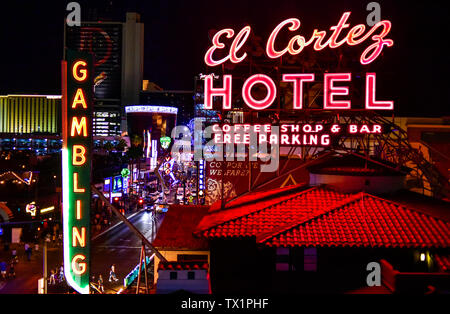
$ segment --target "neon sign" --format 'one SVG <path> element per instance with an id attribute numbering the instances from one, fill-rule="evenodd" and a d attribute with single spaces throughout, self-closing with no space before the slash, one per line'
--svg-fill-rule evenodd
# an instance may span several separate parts
<path id="1" fill-rule="evenodd" d="M 352 135 L 382 134 L 383 130 L 382 125 L 378 124 L 369 125 L 365 124 L 347 124 L 349 125 L 335 124 L 327 125 L 320 123 L 315 124 L 281 124 L 278 132 L 274 132 L 273 128 L 271 124 L 236 124 L 232 125 L 226 124 L 221 125 L 217 124 L 213 124 L 214 144 L 235 144 L 252 145 L 251 137 L 254 136 L 257 144 L 268 143 L 271 145 L 290 146 L 312 146 L 316 147 L 321 146 L 329 146 L 334 138 L 343 134 Z"/>
<path id="2" fill-rule="evenodd" d="M 280 51 L 275 48 L 278 36 L 280 32 L 288 30 L 290 32 L 298 31 L 301 24 L 300 20 L 296 18 L 287 19 L 279 24 L 273 31 L 267 40 L 266 49 L 266 53 L 269 58 L 275 59 L 280 57 L 287 53 L 294 55 L 300 54 L 307 46 L 312 45 L 314 50 L 319 51 L 327 47 L 333 49 L 341 46 L 345 44 L 349 46 L 355 46 L 363 43 L 370 38 L 374 42 L 366 48 L 360 57 L 361 64 L 366 65 L 374 61 L 381 53 L 384 46 L 391 47 L 394 43 L 392 39 L 385 38 L 390 33 L 391 26 L 391 22 L 387 20 L 380 21 L 364 34 L 366 27 L 364 24 L 359 24 L 350 29 L 344 37 L 338 42 L 338 38 L 343 30 L 351 26 L 346 23 L 351 13 L 345 11 L 337 25 L 330 27 L 330 31 L 333 31 L 330 37 L 324 42 L 327 32 L 316 29 L 315 28 L 309 40 L 299 34 L 292 37 L 286 47 Z M 231 39 L 234 35 L 234 29 L 224 29 L 216 33 L 212 40 L 212 45 L 205 55 L 204 60 L 207 65 L 212 67 L 217 66 L 229 60 L 233 63 L 238 63 L 242 61 L 247 57 L 247 53 L 240 51 L 251 33 L 251 26 L 245 26 L 234 38 L 229 50 L 228 56 L 216 61 L 213 56 L 215 51 L 224 49 L 227 46 L 220 40 L 224 37 Z"/>
<path id="3" fill-rule="evenodd" d="M 370 39 L 374 42 L 367 47 L 360 57 L 361 64 L 366 65 L 374 61 L 381 53 L 384 46 L 391 47 L 395 43 L 387 37 L 391 28 L 391 22 L 387 20 L 379 22 L 366 32 L 366 26 L 360 23 L 349 29 L 350 25 L 347 21 L 351 13 L 345 11 L 337 25 L 330 27 L 331 34 L 326 41 L 327 32 L 314 29 L 309 41 L 299 34 L 294 35 L 284 49 L 276 48 L 280 32 L 294 32 L 299 30 L 301 24 L 299 19 L 291 18 L 280 23 L 273 31 L 267 40 L 266 51 L 267 56 L 272 59 L 280 58 L 285 54 L 296 55 L 302 52 L 305 47 L 312 45 L 314 50 L 319 51 L 328 47 L 332 49 L 339 47 L 345 44 L 349 46 L 356 46 Z M 212 40 L 212 45 L 207 51 L 204 57 L 205 62 L 208 66 L 215 67 L 227 61 L 237 64 L 241 62 L 248 56 L 243 47 L 251 32 L 250 26 L 246 26 L 234 37 L 235 31 L 230 28 L 224 29 L 216 33 Z M 264 74 L 257 73 L 248 78 L 242 86 L 242 99 L 247 106 L 254 110 L 263 110 L 269 108 L 277 98 L 277 86 L 272 78 Z M 349 84 L 352 79 L 351 73 L 324 73 L 323 92 L 323 110 L 347 110 L 352 108 L 351 101 L 343 99 L 337 100 L 335 96 L 349 96 L 349 87 L 341 84 Z M 232 98 L 233 76 L 229 74 L 223 75 L 222 86 L 213 86 L 215 76 L 213 74 L 204 76 L 204 109 L 213 110 L 213 97 L 222 98 L 222 110 L 232 110 Z M 315 81 L 315 75 L 311 73 L 291 73 L 282 75 L 282 82 L 291 84 L 293 93 L 293 110 L 303 109 L 303 90 L 304 85 Z M 382 101 L 376 99 L 376 73 L 366 73 L 365 96 L 365 110 L 394 110 L 394 101 Z M 214 53 L 218 50 L 228 49 L 223 41 L 225 37 L 232 40 L 227 56 L 219 60 L 214 59 Z M 252 89 L 257 85 L 262 85 L 266 93 L 264 98 L 259 101 L 252 96 Z M 345 29 L 348 29 L 347 35 L 343 35 Z M 335 83 L 339 83 L 338 87 Z"/>
<path id="4" fill-rule="evenodd" d="M 89 294 L 89 270 L 90 256 L 89 252 L 90 216 L 90 207 L 91 193 L 90 184 L 91 180 L 92 120 L 93 93 L 92 58 L 90 54 L 67 50 L 67 61 L 62 61 L 62 88 L 63 92 L 62 103 L 63 144 L 62 151 L 63 199 L 64 266 L 66 279 L 69 285 L 74 288 L 78 293 Z"/>
<path id="5" fill-rule="evenodd" d="M 161 147 L 164 149 L 166 149 L 170 146 L 171 140 L 171 138 L 169 137 L 161 137 L 160 140 Z"/>
<path id="6" fill-rule="evenodd" d="M 246 80 L 242 88 L 242 97 L 246 105 L 255 110 L 261 110 L 266 109 L 272 105 L 277 96 L 277 88 L 273 80 L 269 76 L 262 74 L 255 74 Z M 335 100 L 333 96 L 349 96 L 349 88 L 346 86 L 334 86 L 335 82 L 351 82 L 351 73 L 324 73 L 324 95 L 323 108 L 327 110 L 342 109 L 346 110 L 351 108 L 351 100 Z M 205 79 L 204 88 L 205 109 L 213 109 L 213 97 L 222 97 L 222 108 L 225 110 L 231 110 L 232 96 L 232 75 L 223 75 L 223 87 L 212 87 L 212 77 L 208 75 Z M 372 110 L 394 110 L 394 105 L 393 101 L 384 101 L 376 100 L 376 73 L 366 73 L 365 109 Z M 314 74 L 309 73 L 294 74 L 284 74 L 282 77 L 282 82 L 293 83 L 294 110 L 303 109 L 303 86 L 304 82 L 310 82 L 314 81 Z M 251 94 L 252 88 L 257 84 L 261 84 L 265 87 L 266 95 L 264 99 L 260 100 L 255 100 Z"/>

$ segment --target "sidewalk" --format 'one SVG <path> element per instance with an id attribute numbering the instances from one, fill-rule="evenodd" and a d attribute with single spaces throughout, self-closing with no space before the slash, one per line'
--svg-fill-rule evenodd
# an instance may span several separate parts
<path id="1" fill-rule="evenodd" d="M 24 250 L 24 243 L 12 244 L 9 251 L 0 250 L 0 260 L 8 262 L 8 268 L 11 257 L 11 249 L 16 248 L 19 261 L 15 266 L 16 278 L 12 278 L 5 280 L 0 280 L 0 294 L 38 294 L 38 280 L 43 277 L 43 246 L 39 244 L 39 250 L 35 251 L 34 244 L 32 247 L 33 249 L 30 261 L 28 261 Z M 50 244 L 47 249 L 47 262 L 49 270 L 48 275 L 50 274 L 50 269 L 55 268 L 62 264 L 63 259 L 61 246 Z M 61 286 L 58 290 L 62 291 L 59 293 L 64 293 L 65 289 Z"/>

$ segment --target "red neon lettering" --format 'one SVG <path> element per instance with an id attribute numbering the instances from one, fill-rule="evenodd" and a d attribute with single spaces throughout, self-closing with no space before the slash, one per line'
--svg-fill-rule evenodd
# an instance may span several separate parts
<path id="1" fill-rule="evenodd" d="M 360 58 L 360 62 L 365 65 L 370 63 L 376 59 L 380 54 L 384 46 L 391 47 L 394 42 L 390 39 L 384 39 L 390 31 L 391 27 L 391 22 L 386 20 L 380 22 L 374 25 L 368 33 L 361 38 L 357 40 L 356 37 L 361 36 L 365 30 L 365 26 L 361 24 L 355 26 L 348 32 L 345 38 L 337 42 L 338 37 L 343 29 L 350 27 L 346 22 L 352 12 L 345 12 L 337 25 L 330 28 L 333 32 L 329 40 L 323 43 L 327 31 L 320 31 L 315 28 L 309 41 L 306 42 L 303 36 L 297 35 L 293 37 L 286 48 L 280 51 L 276 51 L 274 47 L 277 36 L 281 29 L 286 25 L 291 24 L 288 28 L 291 32 L 299 29 L 300 25 L 300 21 L 294 18 L 288 19 L 280 23 L 274 30 L 269 37 L 266 47 L 266 53 L 271 58 L 278 58 L 288 52 L 292 55 L 296 55 L 302 51 L 304 47 L 309 45 L 314 41 L 314 50 L 319 51 L 327 47 L 332 48 L 336 48 L 345 43 L 352 46 L 362 43 L 370 37 L 378 28 L 383 27 L 380 34 L 372 36 L 373 44 L 366 48 Z M 294 43 L 299 44 L 299 49 L 294 49 Z"/>
<path id="2" fill-rule="evenodd" d="M 232 75 L 224 75 L 223 78 L 224 84 L 223 88 L 213 88 L 213 79 L 212 75 L 207 75 L 204 80 L 205 81 L 204 90 L 204 97 L 205 101 L 204 108 L 207 109 L 213 109 L 213 96 L 219 96 L 223 97 L 222 105 L 223 103 L 223 109 L 231 109 L 232 89 Z"/>
<path id="3" fill-rule="evenodd" d="M 375 96 L 376 92 L 376 74 L 374 73 L 367 73 L 366 76 L 366 90 L 365 105 L 366 109 L 377 110 L 393 110 L 394 106 L 394 105 L 393 101 L 377 101 Z"/>
<path id="4" fill-rule="evenodd" d="M 324 109 L 351 109 L 351 104 L 350 100 L 345 100 L 337 101 L 333 99 L 333 95 L 344 95 L 344 96 L 349 94 L 349 88 L 345 86 L 345 87 L 334 87 L 334 81 L 351 81 L 351 73 L 324 73 Z"/>
<path id="5" fill-rule="evenodd" d="M 310 82 L 314 81 L 314 74 L 284 74 L 283 77 L 283 82 L 293 82 L 294 84 L 293 95 L 293 109 L 302 109 L 303 107 L 303 81 Z"/>
<path id="6" fill-rule="evenodd" d="M 229 55 L 226 57 L 222 59 L 217 61 L 213 60 L 212 56 L 215 50 L 224 48 L 225 46 L 224 44 L 220 42 L 220 37 L 225 33 L 227 38 L 230 38 L 234 36 L 234 30 L 232 29 L 224 29 L 215 34 L 212 40 L 213 46 L 209 49 L 205 55 L 205 56 L 204 60 L 207 65 L 212 67 L 215 66 L 219 65 L 229 59 Z"/>
<path id="7" fill-rule="evenodd" d="M 236 56 L 237 51 L 243 46 L 247 39 L 249 35 L 251 30 L 250 26 L 246 26 L 241 30 L 233 41 L 232 45 L 230 49 L 230 61 L 233 63 L 238 63 L 245 59 L 248 53 L 244 53 L 240 58 Z"/>
<path id="8" fill-rule="evenodd" d="M 251 31 L 250 26 L 247 26 L 242 29 L 234 39 L 231 46 L 228 56 L 227 56 L 220 60 L 213 60 L 213 54 L 216 49 L 223 49 L 226 45 L 220 42 L 220 37 L 225 34 L 227 38 L 232 38 L 234 35 L 234 29 L 226 29 L 222 30 L 215 34 L 212 41 L 214 45 L 206 52 L 204 60 L 207 65 L 213 67 L 221 64 L 225 62 L 229 59 L 234 63 L 238 63 L 242 61 L 246 58 L 247 54 L 248 53 L 244 53 L 241 57 L 237 57 L 237 53 L 242 47 L 245 43 Z"/>
<path id="9" fill-rule="evenodd" d="M 293 31 L 297 30 L 300 26 L 300 22 L 299 20 L 295 18 L 291 18 L 284 21 L 279 24 L 274 30 L 269 37 L 266 48 L 266 52 L 269 57 L 272 58 L 276 58 L 280 57 L 286 53 L 289 49 L 289 47 L 288 47 L 281 51 L 276 51 L 274 47 L 274 43 L 277 36 L 279 32 L 285 25 L 290 24 L 291 24 L 291 26 L 287 28 L 291 31 Z M 304 42 L 304 37 L 303 40 Z"/>
<path id="10" fill-rule="evenodd" d="M 276 97 L 276 88 L 275 84 L 271 78 L 265 75 L 261 74 L 256 74 L 247 79 L 243 86 L 242 91 L 242 96 L 246 104 L 251 108 L 257 110 L 262 110 L 268 108 L 272 104 Z M 251 94 L 251 88 L 256 84 L 263 84 L 267 90 L 267 94 L 265 98 L 259 101 L 253 98 Z"/>

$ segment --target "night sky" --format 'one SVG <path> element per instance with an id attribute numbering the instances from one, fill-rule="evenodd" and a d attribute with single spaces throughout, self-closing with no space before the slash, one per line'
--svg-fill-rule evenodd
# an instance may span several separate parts
<path id="1" fill-rule="evenodd" d="M 301 34 L 308 38 L 313 27 L 326 30 L 338 22 L 343 12 L 352 11 L 349 21 L 351 26 L 365 22 L 367 14 L 366 5 L 371 1 L 330 0 L 298 1 L 270 0 L 247 1 L 243 0 L 209 1 L 204 0 L 98 1 L 80 1 L 83 16 L 124 20 L 126 11 L 138 11 L 145 26 L 145 62 L 144 77 L 166 89 L 193 90 L 194 76 L 206 70 L 202 59 L 209 46 L 208 29 L 234 28 L 236 32 L 246 25 L 251 25 L 254 33 L 266 39 L 275 26 L 285 19 L 295 17 L 302 21 Z M 450 68 L 449 53 L 446 49 L 450 28 L 449 24 L 450 10 L 438 1 L 378 1 L 381 6 L 381 17 L 392 21 L 391 37 L 395 43 L 393 47 L 383 49 L 384 54 L 374 61 L 371 69 L 386 80 L 381 94 L 394 100 L 396 112 L 411 115 L 450 116 L 449 78 L 443 76 Z M 41 1 L 17 0 L 2 2 L 0 24 L 1 59 L 0 94 L 27 93 L 60 94 L 60 63 L 63 51 L 63 23 L 67 13 L 65 9 L 68 1 Z"/>

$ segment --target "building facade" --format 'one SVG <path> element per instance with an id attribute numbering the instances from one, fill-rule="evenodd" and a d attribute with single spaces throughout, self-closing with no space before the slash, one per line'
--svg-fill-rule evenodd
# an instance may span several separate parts
<path id="1" fill-rule="evenodd" d="M 136 13 L 127 13 L 125 22 L 100 21 L 82 22 L 80 27 L 70 27 L 65 24 L 64 39 L 65 48 L 93 53 L 95 61 L 94 66 L 94 120 L 93 131 L 95 137 L 111 137 L 120 136 L 126 129 L 126 121 L 124 111 L 125 106 L 139 103 L 139 94 L 141 90 L 143 73 L 144 39 L 144 25 L 140 21 L 140 16 Z"/>

